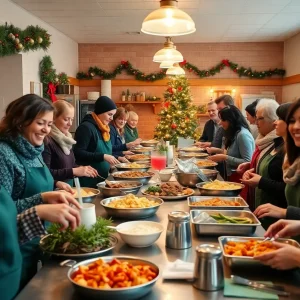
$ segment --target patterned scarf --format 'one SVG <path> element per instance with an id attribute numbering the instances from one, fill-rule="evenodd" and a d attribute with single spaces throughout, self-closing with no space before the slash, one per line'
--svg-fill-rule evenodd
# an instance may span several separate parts
<path id="1" fill-rule="evenodd" d="M 72 137 L 71 133 L 68 132 L 66 136 L 64 133 L 62 133 L 53 123 L 52 128 L 50 134 L 50 135 L 58 144 L 61 148 L 63 150 L 64 154 L 69 155 L 72 147 L 76 142 Z"/>
<path id="2" fill-rule="evenodd" d="M 252 158 L 252 161 L 254 157 L 256 161 L 256 163 L 254 167 L 257 167 L 258 166 L 260 161 L 264 156 L 274 145 L 274 140 L 279 137 L 276 134 L 276 130 L 274 129 L 273 131 L 269 132 L 266 136 L 262 136 L 261 134 L 258 135 L 255 141 L 256 146 L 259 152 L 254 156 Z"/>
<path id="3" fill-rule="evenodd" d="M 286 184 L 295 185 L 300 181 L 300 157 L 297 158 L 292 165 L 289 165 L 288 159 L 286 154 L 285 157 L 283 165 L 283 179 Z"/>
<path id="4" fill-rule="evenodd" d="M 9 136 L 2 136 L 0 137 L 0 141 L 3 141 L 9 144 L 10 146 L 24 157 L 29 160 L 33 160 L 37 158 L 41 155 L 44 150 L 44 143 L 40 146 L 33 146 L 26 138 L 19 134 L 16 138 Z"/>
<path id="5" fill-rule="evenodd" d="M 109 126 L 102 123 L 102 122 L 94 112 L 92 112 L 92 116 L 98 127 L 101 132 L 102 136 L 104 141 L 108 142 L 110 139 L 110 130 Z"/>

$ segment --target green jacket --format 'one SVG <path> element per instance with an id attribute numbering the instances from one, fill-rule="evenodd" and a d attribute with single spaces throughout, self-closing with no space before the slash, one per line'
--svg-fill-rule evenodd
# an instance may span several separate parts
<path id="1" fill-rule="evenodd" d="M 139 136 L 138 137 L 138 132 L 137 128 L 131 128 L 127 123 L 125 126 L 124 132 L 125 142 L 127 143 L 135 141 Z"/>

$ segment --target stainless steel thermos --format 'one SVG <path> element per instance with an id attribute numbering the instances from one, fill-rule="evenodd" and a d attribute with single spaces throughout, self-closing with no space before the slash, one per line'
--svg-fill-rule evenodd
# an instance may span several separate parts
<path id="1" fill-rule="evenodd" d="M 217 246 L 209 244 L 203 244 L 196 247 L 196 260 L 194 268 L 194 277 L 193 286 L 198 289 L 206 291 L 215 291 L 224 288 L 224 278 L 222 260 L 222 253 L 221 249 Z"/>
<path id="2" fill-rule="evenodd" d="M 182 211 L 175 211 L 168 214 L 168 220 L 169 220 L 167 228 L 166 239 L 166 247 L 174 249 L 183 249 L 190 248 L 192 245 L 191 233 L 190 222 L 190 217 L 189 213 Z"/>

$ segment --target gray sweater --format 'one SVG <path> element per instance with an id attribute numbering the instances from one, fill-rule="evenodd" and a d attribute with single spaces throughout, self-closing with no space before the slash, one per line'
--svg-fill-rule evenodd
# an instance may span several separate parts
<path id="1" fill-rule="evenodd" d="M 228 157 L 226 161 L 227 167 L 227 175 L 231 175 L 232 171 L 236 169 L 237 168 L 239 164 L 246 162 L 250 162 L 255 148 L 255 144 L 254 139 L 250 131 L 243 127 L 242 128 L 237 134 L 233 142 L 227 150 L 227 153 Z"/>

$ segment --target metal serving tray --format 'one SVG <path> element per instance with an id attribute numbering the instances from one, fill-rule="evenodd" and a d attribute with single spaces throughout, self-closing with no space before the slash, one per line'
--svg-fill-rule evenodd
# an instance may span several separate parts
<path id="1" fill-rule="evenodd" d="M 188 200 L 188 205 L 190 209 L 212 210 L 242 210 L 249 207 L 249 206 L 243 198 L 239 197 L 220 197 L 202 196 L 192 196 L 187 198 Z M 218 198 L 223 200 L 236 201 L 241 205 L 239 206 L 208 206 L 192 205 L 192 203 L 197 202 L 199 202 L 207 200 L 214 199 L 214 198 Z"/>
<path id="2" fill-rule="evenodd" d="M 198 235 L 246 235 L 246 236 L 254 234 L 258 226 L 262 224 L 259 221 L 252 212 L 244 210 L 191 210 L 190 212 L 192 225 L 193 224 Z M 194 222 L 194 218 L 200 214 L 201 212 L 205 212 L 209 214 L 216 214 L 221 213 L 226 216 L 233 217 L 247 217 L 251 219 L 253 223 L 251 224 L 245 224 L 223 223 L 198 223 Z"/>
<path id="3" fill-rule="evenodd" d="M 231 267 L 239 267 L 252 266 L 259 267 L 264 266 L 260 261 L 252 259 L 254 258 L 252 257 L 241 256 L 237 256 L 229 255 L 225 254 L 224 246 L 230 241 L 239 242 L 245 242 L 249 240 L 260 240 L 260 241 L 264 240 L 264 237 L 252 237 L 230 236 L 220 236 L 218 239 L 221 249 L 222 250 L 224 259 L 227 265 Z M 297 241 L 290 239 L 278 239 L 275 241 L 284 243 L 289 244 L 298 248 L 300 248 L 299 242 L 298 244 Z"/>
<path id="4" fill-rule="evenodd" d="M 116 197 L 112 197 L 101 200 L 100 203 L 104 208 L 109 216 L 115 217 L 116 218 L 120 218 L 134 220 L 146 218 L 153 216 L 164 202 L 161 198 L 149 196 L 145 197 L 150 200 L 154 200 L 157 204 L 158 205 L 144 208 L 115 208 L 108 206 L 110 202 L 116 200 L 123 198 L 127 196 L 118 196 Z M 139 198 L 146 196 L 135 196 Z"/>
<path id="5" fill-rule="evenodd" d="M 203 186 L 209 182 L 203 182 L 201 183 L 197 183 L 196 186 L 199 190 L 201 195 L 206 196 L 220 196 L 235 197 L 239 195 L 242 190 L 245 186 L 242 184 L 234 182 L 229 182 L 227 183 L 232 183 L 240 187 L 241 188 L 229 190 L 220 190 L 204 188 Z"/>

